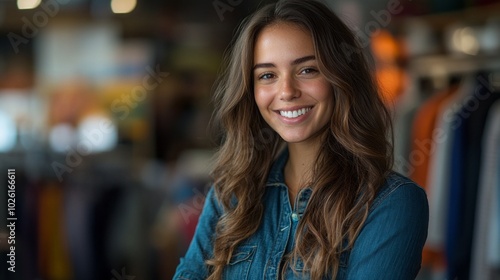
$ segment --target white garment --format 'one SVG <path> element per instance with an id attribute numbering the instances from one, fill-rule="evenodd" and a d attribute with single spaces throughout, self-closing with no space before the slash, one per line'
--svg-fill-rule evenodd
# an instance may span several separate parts
<path id="1" fill-rule="evenodd" d="M 397 101 L 394 107 L 394 119 L 393 123 L 394 141 L 394 171 L 398 172 L 404 175 L 408 176 L 411 168 L 411 165 L 408 160 L 409 153 L 411 145 L 411 129 L 414 116 L 417 110 L 424 101 L 425 99 L 418 91 L 417 86 L 416 88 L 417 81 L 410 81 L 409 86 Z"/>
<path id="2" fill-rule="evenodd" d="M 447 215 L 449 195 L 449 185 L 451 165 L 451 150 L 453 142 L 453 135 L 454 117 L 461 108 L 464 101 L 474 89 L 475 81 L 473 77 L 467 77 L 453 98 L 447 101 L 442 105 L 437 114 L 436 123 L 433 133 L 433 135 L 441 134 L 445 136 L 434 138 L 434 151 L 429 160 L 429 167 L 426 190 L 428 194 L 429 206 L 429 220 L 428 237 L 426 242 L 426 246 L 437 251 L 444 250 L 445 243 Z"/>

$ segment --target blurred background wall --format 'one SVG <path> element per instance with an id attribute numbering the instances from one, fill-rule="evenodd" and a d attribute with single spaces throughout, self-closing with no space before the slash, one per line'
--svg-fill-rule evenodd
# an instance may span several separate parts
<path id="1" fill-rule="evenodd" d="M 209 126 L 213 105 L 210 100 L 223 55 L 239 23 L 249 14 L 270 1 L 234 0 L 0 0 L 0 178 L 0 279 L 86 280 L 92 279 L 170 279 L 193 234 L 209 182 L 210 159 L 218 139 Z M 500 2 L 491 0 L 325 0 L 357 34 L 365 51 L 374 56 L 374 70 L 379 81 L 381 94 L 394 115 L 396 160 L 395 169 L 417 181 L 429 194 L 431 220 L 420 279 L 499 279 L 500 263 L 500 102 Z M 15 273 L 8 270 L 12 266 L 12 245 L 14 249 Z"/>

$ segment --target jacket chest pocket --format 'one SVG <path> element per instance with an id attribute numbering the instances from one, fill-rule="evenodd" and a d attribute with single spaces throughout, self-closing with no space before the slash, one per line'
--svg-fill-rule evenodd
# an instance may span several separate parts
<path id="1" fill-rule="evenodd" d="M 299 258 L 295 264 L 295 269 L 296 273 L 293 272 L 291 265 L 287 269 L 285 273 L 285 277 L 282 279 L 305 280 L 310 280 L 309 272 L 304 267 L 303 261 Z M 335 279 L 346 279 L 346 273 L 349 257 L 349 252 L 343 252 L 340 257 L 338 271 L 337 275 Z M 331 274 L 323 277 L 324 280 L 328 280 L 332 279 Z"/>
<path id="2" fill-rule="evenodd" d="M 256 245 L 242 245 L 235 249 L 228 265 L 225 267 L 223 275 L 224 275 L 223 279 L 238 279 L 240 280 L 249 279 L 249 272 L 257 247 Z"/>
<path id="3" fill-rule="evenodd" d="M 304 265 L 301 259 L 300 258 L 294 263 L 289 263 L 288 266 L 284 272 L 284 277 L 278 278 L 280 279 L 284 279 L 289 280 L 287 279 L 300 280 L 308 280 L 310 279 L 308 271 L 304 271 Z M 294 266 L 295 272 L 293 270 L 292 266 Z"/>

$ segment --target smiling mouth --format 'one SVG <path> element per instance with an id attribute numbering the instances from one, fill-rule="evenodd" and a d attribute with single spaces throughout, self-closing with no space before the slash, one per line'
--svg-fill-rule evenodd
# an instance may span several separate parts
<path id="1" fill-rule="evenodd" d="M 306 107 L 308 108 L 297 109 L 299 110 L 287 111 L 279 111 L 279 114 L 284 117 L 293 119 L 305 114 L 311 110 L 313 108 L 311 107 Z"/>

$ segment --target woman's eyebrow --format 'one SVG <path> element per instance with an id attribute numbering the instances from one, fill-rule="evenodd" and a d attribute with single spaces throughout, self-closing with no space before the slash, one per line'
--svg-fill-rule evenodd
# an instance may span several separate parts
<path id="1" fill-rule="evenodd" d="M 307 61 L 314 60 L 316 59 L 314 55 L 308 55 L 310 56 L 306 56 L 299 58 L 296 59 L 291 62 L 291 65 L 295 65 L 300 64 Z M 275 67 L 275 64 L 271 63 L 260 63 L 254 65 L 253 70 L 257 69 L 258 68 L 270 68 Z"/>
<path id="2" fill-rule="evenodd" d="M 301 58 L 296 59 L 293 61 L 292 61 L 291 65 L 295 65 L 300 64 L 307 61 L 314 60 L 316 59 L 314 55 L 308 55 L 310 56 L 306 56 Z"/>

